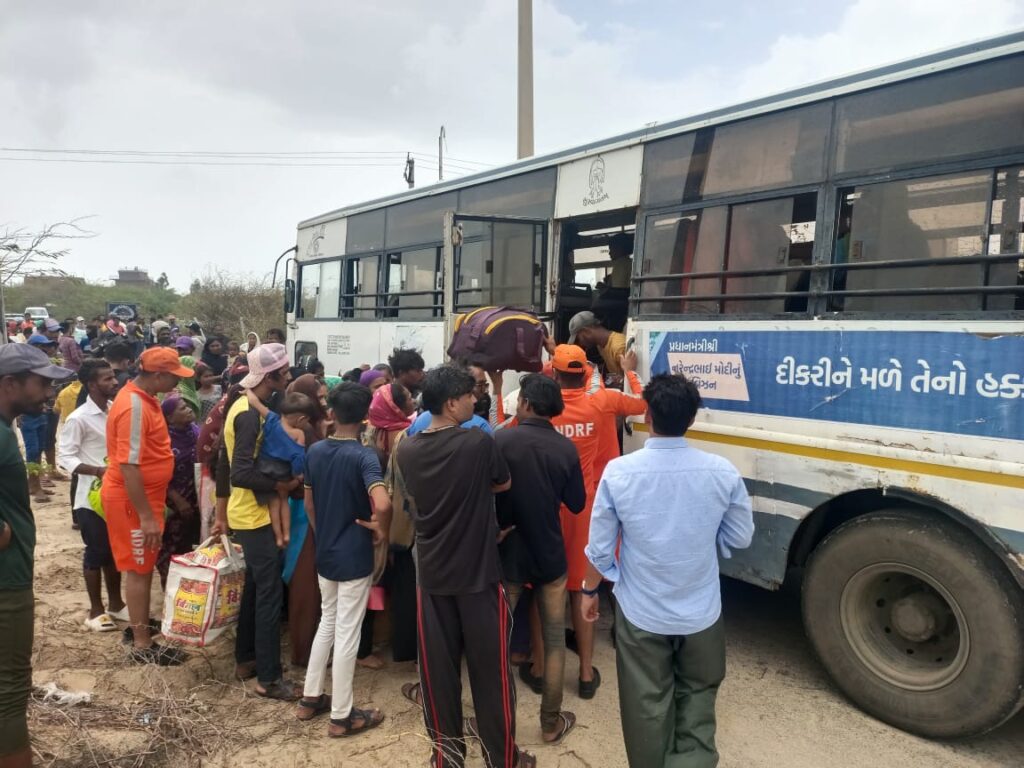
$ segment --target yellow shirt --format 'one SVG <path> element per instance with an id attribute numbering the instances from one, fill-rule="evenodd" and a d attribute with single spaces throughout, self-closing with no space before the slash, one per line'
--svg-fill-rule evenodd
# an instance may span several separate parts
<path id="1" fill-rule="evenodd" d="M 60 415 L 60 423 L 63 423 L 67 418 L 75 409 L 77 399 L 82 387 L 81 382 L 76 380 L 71 383 L 62 389 L 55 399 L 55 411 Z"/>
<path id="2" fill-rule="evenodd" d="M 627 340 L 624 334 L 616 332 L 610 332 L 608 340 L 605 346 L 600 348 L 600 353 L 605 363 L 607 372 L 611 374 L 622 374 L 623 372 L 619 362 L 619 356 L 624 355 L 626 351 Z"/>
<path id="3" fill-rule="evenodd" d="M 230 528 L 237 530 L 250 530 L 269 525 L 271 521 L 268 506 L 259 504 L 252 490 L 232 486 L 227 508 L 227 517 Z M 246 396 L 240 396 L 228 411 L 225 420 L 223 436 L 229 462 L 234 453 L 235 439 L 234 421 L 237 415 L 251 408 Z M 262 440 L 262 430 L 257 440 L 256 451 L 257 456 Z"/>

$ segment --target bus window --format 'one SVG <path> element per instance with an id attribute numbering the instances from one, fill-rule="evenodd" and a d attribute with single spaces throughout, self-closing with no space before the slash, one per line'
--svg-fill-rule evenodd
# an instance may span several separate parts
<path id="1" fill-rule="evenodd" d="M 341 289 L 341 274 L 342 262 L 338 260 L 321 264 L 319 291 L 319 296 L 316 303 L 315 317 L 333 319 L 339 317 L 339 305 Z"/>
<path id="2" fill-rule="evenodd" d="M 351 318 L 366 319 L 375 318 L 378 298 L 378 268 L 379 256 L 375 254 L 345 260 L 345 292 L 342 296 L 343 316 Z"/>
<path id="3" fill-rule="evenodd" d="M 1016 56 L 841 98 L 837 108 L 836 171 L 841 174 L 933 163 L 982 153 L 1019 152 L 1024 142 L 1024 56 Z"/>
<path id="4" fill-rule="evenodd" d="M 430 247 L 388 254 L 385 282 L 387 295 L 384 316 L 406 319 L 423 319 L 442 316 L 442 296 L 438 289 L 439 259 L 440 248 Z"/>
<path id="5" fill-rule="evenodd" d="M 835 271 L 832 288 L 837 291 L 980 286 L 985 284 L 985 266 L 978 263 L 898 267 L 900 261 L 975 256 L 983 253 L 983 237 L 986 230 L 986 210 L 993 183 L 991 171 L 984 171 L 859 186 L 841 190 L 834 263 L 896 262 L 895 266 Z M 881 312 L 975 311 L 983 308 L 980 294 L 956 294 L 865 296 L 833 296 L 829 305 L 832 311 Z"/>
<path id="6" fill-rule="evenodd" d="M 299 305 L 296 318 L 316 318 L 316 307 L 319 290 L 321 263 L 302 265 L 300 272 L 300 290 Z"/>
<path id="7" fill-rule="evenodd" d="M 989 255 L 1006 254 L 1024 254 L 1024 165 L 997 171 L 990 223 L 988 249 Z M 1024 286 L 1024 257 L 1015 260 L 990 264 L 986 284 L 996 286 Z M 986 308 L 992 310 L 1024 310 L 1024 287 L 1015 294 L 999 294 L 987 296 Z"/>
<path id="8" fill-rule="evenodd" d="M 740 294 L 738 299 L 725 299 L 725 313 L 778 312 L 807 312 L 808 272 L 797 271 L 779 274 L 745 277 L 728 276 L 730 272 L 810 264 L 814 238 L 817 193 L 809 193 L 786 198 L 734 205 L 731 209 L 726 266 L 725 294 Z M 779 294 L 785 292 L 803 293 L 794 297 L 742 300 L 742 294 Z"/>
<path id="9" fill-rule="evenodd" d="M 537 171 L 492 181 L 459 190 L 457 211 L 466 214 L 516 216 L 543 219 L 550 219 L 554 211 L 555 188 L 557 168 L 547 168 Z"/>
<path id="10" fill-rule="evenodd" d="M 824 179 L 827 140 L 831 122 L 832 106 L 826 103 L 753 118 L 645 144 L 641 194 L 644 207 L 696 201 L 708 196 L 814 183 Z"/>
<path id="11" fill-rule="evenodd" d="M 649 217 L 646 224 L 645 255 L 642 272 L 652 275 L 678 275 L 684 273 L 715 272 L 722 270 L 722 258 L 725 248 L 728 208 L 721 206 L 694 211 Z M 641 298 L 658 297 L 716 295 L 721 292 L 721 276 L 704 278 L 679 277 L 641 282 Z M 660 302 L 643 303 L 642 308 L 643 313 L 659 314 L 693 313 L 719 313 L 721 304 L 718 299 L 704 301 L 667 298 Z"/>
<path id="12" fill-rule="evenodd" d="M 542 292 L 538 284 L 543 264 L 543 225 L 530 226 L 519 222 L 467 221 L 463 222 L 463 242 L 459 249 L 456 265 L 455 307 L 457 311 L 488 305 L 505 305 L 537 310 L 541 309 Z"/>
<path id="13" fill-rule="evenodd" d="M 345 253 L 357 253 L 378 250 L 384 247 L 385 209 L 381 208 L 347 217 L 346 240 Z"/>
<path id="14" fill-rule="evenodd" d="M 443 211 L 456 208 L 456 192 L 431 196 L 392 206 L 387 209 L 385 239 L 385 245 L 390 250 L 396 250 L 405 246 L 425 244 L 440 241 L 442 233 Z"/>

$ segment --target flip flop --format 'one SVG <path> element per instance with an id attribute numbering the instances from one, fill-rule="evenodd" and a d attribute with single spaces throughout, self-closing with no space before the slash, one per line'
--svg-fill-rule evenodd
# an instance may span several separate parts
<path id="1" fill-rule="evenodd" d="M 94 632 L 109 632 L 117 630 L 117 626 L 111 617 L 107 613 L 103 613 L 95 617 L 86 619 L 84 623 L 85 627 Z"/>
<path id="2" fill-rule="evenodd" d="M 422 703 L 421 686 L 419 682 L 414 683 L 407 683 L 402 685 L 401 690 L 403 697 L 420 707 L 422 707 Z"/>
<path id="3" fill-rule="evenodd" d="M 325 694 L 322 694 L 314 699 L 303 698 L 299 700 L 296 710 L 296 718 L 302 721 L 309 721 L 331 710 L 331 697 Z"/>
<path id="4" fill-rule="evenodd" d="M 562 723 L 562 727 L 558 736 L 554 740 L 543 739 L 543 743 L 548 746 L 553 746 L 561 744 L 564 739 L 575 726 L 578 721 L 574 713 L 567 711 L 562 711 L 558 713 Z"/>
<path id="5" fill-rule="evenodd" d="M 108 610 L 107 613 L 112 619 L 125 622 L 129 621 L 128 609 L 126 605 L 121 609 L 116 611 Z"/>

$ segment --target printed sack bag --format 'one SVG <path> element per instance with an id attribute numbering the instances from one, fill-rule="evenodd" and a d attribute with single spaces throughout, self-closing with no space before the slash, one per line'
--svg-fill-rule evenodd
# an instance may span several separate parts
<path id="1" fill-rule="evenodd" d="M 505 370 L 539 372 L 544 368 L 541 355 L 547 335 L 546 328 L 536 315 L 530 311 L 506 306 L 496 307 L 480 307 L 468 313 L 456 316 L 452 340 L 447 352 L 450 358 L 479 366 L 486 371 Z"/>
<path id="2" fill-rule="evenodd" d="M 224 630 L 238 621 L 245 571 L 244 557 L 240 546 L 232 544 L 226 536 L 208 538 L 191 553 L 172 556 L 167 580 L 161 633 L 167 638 L 183 644 L 202 647 L 216 639 Z"/>

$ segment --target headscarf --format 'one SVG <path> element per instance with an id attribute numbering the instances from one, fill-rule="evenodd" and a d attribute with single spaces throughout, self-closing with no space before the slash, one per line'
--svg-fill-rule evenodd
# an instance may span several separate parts
<path id="1" fill-rule="evenodd" d="M 194 422 L 184 426 L 172 426 L 170 420 L 179 402 L 185 398 L 175 393 L 165 398 L 161 404 L 161 409 L 168 427 L 172 453 L 174 457 L 174 470 L 170 486 L 195 504 L 194 466 L 197 456 L 197 442 L 200 430 Z"/>
<path id="2" fill-rule="evenodd" d="M 409 427 L 412 420 L 398 406 L 395 402 L 393 394 L 393 385 L 381 386 L 375 393 L 369 409 L 369 421 L 371 426 L 375 428 L 374 445 L 377 450 L 383 467 L 390 455 L 394 436 Z"/>
<path id="3" fill-rule="evenodd" d="M 260 342 L 259 336 L 254 332 L 248 332 L 246 335 L 246 341 L 240 346 L 240 350 L 247 353 L 259 346 Z M 255 344 L 250 345 L 249 340 L 250 336 L 255 339 Z"/>
<path id="4" fill-rule="evenodd" d="M 213 469 L 219 448 L 221 434 L 228 409 L 243 391 L 238 382 L 248 373 L 248 369 L 243 363 L 237 363 L 227 370 L 226 387 L 225 394 L 208 415 L 201 427 L 197 450 L 198 461 Z"/>
<path id="5" fill-rule="evenodd" d="M 385 372 L 374 369 L 364 371 L 360 376 L 358 384 L 369 388 L 374 381 L 385 376 Z"/>
<path id="6" fill-rule="evenodd" d="M 304 374 L 293 380 L 286 390 L 290 393 L 297 393 L 305 395 L 313 402 L 316 418 L 311 420 L 309 427 L 306 431 L 306 449 L 313 443 L 323 438 L 320 425 L 327 419 L 327 414 L 320 401 L 319 391 L 323 384 L 318 378 L 311 374 Z"/>
<path id="7" fill-rule="evenodd" d="M 177 390 L 180 395 L 186 402 L 198 418 L 201 413 L 201 403 L 197 391 L 195 376 L 185 378 L 181 378 L 177 386 Z M 195 361 L 193 357 L 186 355 L 180 357 L 180 364 L 190 369 L 194 369 Z"/>
<path id="8" fill-rule="evenodd" d="M 223 350 L 224 345 L 223 340 L 219 337 L 212 337 L 205 342 L 201 356 L 201 361 L 207 365 L 216 375 L 220 376 L 228 366 L 228 358 L 226 354 L 222 353 L 218 355 L 211 352 L 209 348 L 212 342 L 220 342 Z"/>

